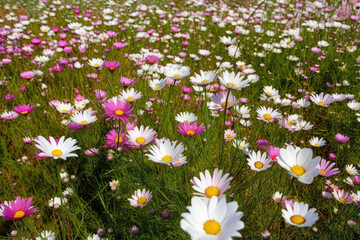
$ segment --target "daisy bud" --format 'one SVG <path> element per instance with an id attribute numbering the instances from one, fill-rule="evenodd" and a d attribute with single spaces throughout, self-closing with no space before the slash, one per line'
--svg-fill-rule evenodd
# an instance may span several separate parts
<path id="1" fill-rule="evenodd" d="M 12 230 L 11 233 L 12 238 L 13 237 L 17 236 L 18 232 L 16 230 Z"/>
<path id="2" fill-rule="evenodd" d="M 268 230 L 264 230 L 261 234 L 263 238 L 264 239 L 268 239 L 270 236 L 270 232 Z"/>
<path id="3" fill-rule="evenodd" d="M 131 233 L 135 235 L 136 234 L 138 233 L 139 229 L 138 227 L 134 225 L 131 229 Z"/>
<path id="4" fill-rule="evenodd" d="M 156 212 L 154 209 L 151 209 L 150 212 L 153 216 Z"/>
<path id="5" fill-rule="evenodd" d="M 108 233 L 112 233 L 113 231 L 113 229 L 112 228 L 108 228 L 107 232 L 108 230 Z"/>
<path id="6" fill-rule="evenodd" d="M 355 226 L 356 225 L 358 224 L 356 222 L 352 220 L 348 220 L 347 224 L 351 227 Z"/>
<path id="7" fill-rule="evenodd" d="M 314 227 L 311 229 L 315 232 L 319 231 L 318 230 L 316 227 Z"/>
<path id="8" fill-rule="evenodd" d="M 97 234 L 100 238 L 101 237 L 104 235 L 105 231 L 102 229 L 98 229 Z"/>
<path id="9" fill-rule="evenodd" d="M 322 195 L 325 199 L 331 199 L 333 196 L 331 193 L 324 191 L 323 190 Z"/>
<path id="10" fill-rule="evenodd" d="M 113 154 L 110 153 L 106 155 L 107 160 L 112 160 L 113 158 Z"/>
<path id="11" fill-rule="evenodd" d="M 117 188 L 114 186 L 112 186 L 111 189 L 113 191 L 115 191 Z"/>
<path id="12" fill-rule="evenodd" d="M 168 210 L 166 209 L 161 213 L 161 217 L 166 218 L 170 217 L 168 216 L 170 215 Z"/>

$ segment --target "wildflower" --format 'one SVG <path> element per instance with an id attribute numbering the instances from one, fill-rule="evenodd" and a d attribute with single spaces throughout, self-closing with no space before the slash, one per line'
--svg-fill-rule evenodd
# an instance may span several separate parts
<path id="1" fill-rule="evenodd" d="M 20 76 L 24 79 L 28 79 L 26 80 L 32 79 L 35 75 L 35 73 L 31 71 L 28 71 L 20 73 Z"/>
<path id="2" fill-rule="evenodd" d="M 193 189 L 197 191 L 198 192 L 193 194 L 203 197 L 201 198 L 210 198 L 214 196 L 221 198 L 225 196 L 223 193 L 230 188 L 230 183 L 233 177 L 229 177 L 229 173 L 226 173 L 223 177 L 222 175 L 223 171 L 221 170 L 215 169 L 213 173 L 213 176 L 211 176 L 209 171 L 207 170 L 206 170 L 204 175 L 201 171 L 200 175 L 200 179 L 196 177 L 190 180 L 193 185 Z"/>
<path id="3" fill-rule="evenodd" d="M 272 197 L 272 199 L 278 203 L 280 203 L 282 199 L 286 199 L 286 197 L 282 197 L 283 194 L 279 192 L 275 192 Z"/>
<path id="4" fill-rule="evenodd" d="M 39 154 L 40 157 L 52 157 L 56 159 L 60 158 L 66 160 L 67 157 L 77 157 L 78 155 L 71 152 L 80 149 L 80 147 L 76 146 L 76 140 L 71 138 L 69 138 L 65 140 L 65 136 L 63 136 L 57 141 L 52 137 L 49 138 L 49 141 L 44 138 L 45 137 L 39 136 L 33 140 L 37 143 L 35 146 L 42 151 Z"/>
<path id="5" fill-rule="evenodd" d="M 31 206 L 33 202 L 32 201 L 33 197 L 28 198 L 27 200 L 23 199 L 19 196 L 17 196 L 15 201 L 12 201 L 9 203 L 5 201 L 1 206 L 0 211 L 0 216 L 7 220 L 19 220 L 31 215 L 38 210 L 32 206 Z"/>
<path id="6" fill-rule="evenodd" d="M 241 233 L 237 232 L 245 227 L 244 223 L 240 220 L 243 216 L 243 212 L 237 212 L 238 206 L 237 202 L 226 203 L 226 198 L 217 199 L 217 197 L 213 197 L 210 199 L 202 199 L 194 196 L 191 200 L 191 206 L 188 206 L 189 213 L 182 213 L 183 218 L 180 223 L 182 229 L 190 235 L 192 239 L 198 240 L 199 239 L 211 239 L 215 240 L 230 239 L 233 237 L 241 237 Z"/>
<path id="7" fill-rule="evenodd" d="M 228 92 L 228 93 L 221 91 L 210 97 L 212 101 L 210 106 L 209 107 L 210 110 L 224 111 L 225 110 L 225 106 L 226 104 L 226 109 L 229 109 L 239 102 L 241 100 L 237 100 L 233 95 L 231 91 Z M 227 98 L 227 103 L 226 101 Z"/>
<path id="8" fill-rule="evenodd" d="M 319 147 L 324 146 L 326 145 L 326 141 L 322 138 L 319 139 L 318 137 L 313 137 L 313 138 L 309 140 L 310 144 L 315 147 Z"/>
<path id="9" fill-rule="evenodd" d="M 54 209 L 58 209 L 61 205 L 65 205 L 68 201 L 68 199 L 66 198 L 55 197 L 51 199 L 50 199 L 48 203 L 49 207 L 53 207 Z"/>
<path id="10" fill-rule="evenodd" d="M 141 99 L 142 95 L 143 94 L 139 91 L 137 91 L 133 88 L 125 90 L 122 90 L 120 96 L 121 94 L 121 98 L 128 102 L 134 102 L 140 99 Z"/>
<path id="11" fill-rule="evenodd" d="M 149 85 L 154 91 L 158 91 L 162 90 L 165 85 L 166 85 L 167 81 L 165 79 L 159 80 L 160 79 L 156 79 L 149 81 Z"/>
<path id="12" fill-rule="evenodd" d="M 265 153 L 261 154 L 261 152 L 259 151 L 257 152 L 253 151 L 249 154 L 249 158 L 247 158 L 248 164 L 252 170 L 257 171 L 257 172 L 264 171 L 272 166 L 270 164 L 271 160 L 272 159 L 267 158 L 267 154 Z"/>
<path id="13" fill-rule="evenodd" d="M 197 126 L 197 122 L 190 123 L 188 122 L 184 122 L 183 124 L 179 124 L 178 127 L 178 132 L 185 136 L 192 137 L 193 137 L 205 131 L 205 128 L 203 124 Z"/>
<path id="14" fill-rule="evenodd" d="M 222 36 L 221 38 L 220 36 L 220 40 L 223 44 L 227 45 L 231 45 L 235 44 L 236 40 L 236 37 L 235 37 L 231 39 L 231 37 Z"/>
<path id="15" fill-rule="evenodd" d="M 151 161 L 164 164 L 171 164 L 177 160 L 180 156 L 184 150 L 184 145 L 180 142 L 177 146 L 177 141 L 173 142 L 175 143 L 170 143 L 172 142 L 168 139 L 163 142 L 161 142 L 158 146 L 156 145 L 150 146 L 149 151 L 150 154 L 145 154 Z"/>
<path id="16" fill-rule="evenodd" d="M 157 56 L 153 55 L 147 55 L 144 60 L 149 63 L 152 64 L 156 64 L 159 60 L 159 58 Z"/>
<path id="17" fill-rule="evenodd" d="M 229 129 L 227 129 L 226 131 L 225 129 L 224 138 L 226 142 L 229 141 L 233 140 L 236 136 L 236 134 L 233 130 Z"/>
<path id="18" fill-rule="evenodd" d="M 310 100 L 314 102 L 317 105 L 323 107 L 329 107 L 327 106 L 335 101 L 333 97 L 331 95 L 327 94 L 324 96 L 324 93 L 320 93 L 320 95 L 314 94 L 311 95 Z"/>
<path id="19" fill-rule="evenodd" d="M 164 70 L 164 75 L 165 73 L 166 77 L 174 79 L 175 81 L 178 80 L 182 79 L 190 75 L 190 68 L 185 66 L 179 65 L 174 65 L 170 66 L 166 66 Z"/>
<path id="20" fill-rule="evenodd" d="M 301 227 L 310 227 L 314 225 L 315 223 L 319 218 L 318 212 L 317 214 L 316 212 L 316 208 L 311 208 L 310 210 L 308 204 L 301 202 L 300 203 L 296 202 L 295 202 L 293 208 L 290 204 L 286 204 L 286 205 L 285 209 L 282 209 L 282 215 L 286 222 L 294 226 Z"/>
<path id="21" fill-rule="evenodd" d="M 274 111 L 272 108 L 267 108 L 263 106 L 261 107 L 259 107 L 256 112 L 257 112 L 258 116 L 257 119 L 262 120 L 266 122 L 272 122 L 276 120 L 277 119 L 281 118 L 281 115 L 276 108 Z"/>
<path id="22" fill-rule="evenodd" d="M 247 149 L 250 145 L 249 143 L 246 143 L 246 141 L 234 140 L 233 142 L 233 146 L 242 150 L 243 150 Z"/>
<path id="23" fill-rule="evenodd" d="M 129 201 L 131 206 L 136 207 L 142 207 L 146 206 L 151 199 L 152 197 L 152 192 L 148 191 L 147 192 L 145 188 L 142 191 L 139 189 L 134 192 L 134 195 L 132 195 L 132 198 L 128 198 Z"/>
<path id="24" fill-rule="evenodd" d="M 262 149 L 267 149 L 269 146 L 269 141 L 264 139 L 259 139 L 256 143 L 257 146 Z"/>
<path id="25" fill-rule="evenodd" d="M 354 203 L 359 206 L 360 206 L 360 191 L 358 190 L 355 194 L 354 191 L 351 195 L 351 198 Z"/>
<path id="26" fill-rule="evenodd" d="M 36 237 L 36 240 L 55 240 L 56 238 L 55 232 L 46 230 L 45 230 L 40 233 L 40 237 Z"/>
<path id="27" fill-rule="evenodd" d="M 127 87 L 136 83 L 136 80 L 129 78 L 124 77 L 120 77 L 119 81 L 120 81 L 121 84 L 125 87 Z"/>
<path id="28" fill-rule="evenodd" d="M 278 155 L 279 157 L 280 152 L 280 148 L 272 146 L 270 146 L 266 149 L 268 149 L 268 156 L 273 162 L 277 163 L 278 160 L 277 159 Z"/>
<path id="29" fill-rule="evenodd" d="M 306 148 L 302 149 L 298 148 L 299 147 L 295 148 L 289 144 L 286 149 L 280 149 L 280 154 L 278 158 L 278 162 L 280 166 L 287 170 L 289 174 L 296 178 L 301 182 L 305 184 L 311 184 L 314 178 L 318 175 L 320 170 L 316 167 L 319 163 L 322 157 L 313 158 L 313 153 L 312 149 Z"/>
<path id="30" fill-rule="evenodd" d="M 218 77 L 221 83 L 222 84 L 227 88 L 231 89 L 240 90 L 245 87 L 249 86 L 249 82 L 250 82 L 248 79 L 243 81 L 244 77 L 243 75 L 242 77 L 240 72 L 235 75 L 235 72 L 231 72 L 225 71 Z"/>
<path id="31" fill-rule="evenodd" d="M 334 168 L 332 167 L 336 164 L 335 163 L 331 163 L 330 165 L 330 161 L 327 161 L 324 159 L 323 158 L 317 167 L 319 170 L 319 174 L 324 177 L 329 177 L 338 174 L 340 172 L 338 168 Z"/>
<path id="32" fill-rule="evenodd" d="M 117 97 L 115 100 L 111 99 L 106 103 L 103 106 L 105 112 L 105 116 L 109 117 L 105 120 L 119 120 L 124 123 L 129 121 L 129 117 L 134 117 L 137 115 L 129 114 L 132 112 L 133 108 L 132 109 L 130 103 L 121 101 Z"/>
<path id="33" fill-rule="evenodd" d="M 340 190 L 336 190 L 332 192 L 333 195 L 335 199 L 341 203 L 343 203 L 344 205 L 344 203 L 348 204 L 352 202 L 352 199 L 350 193 L 344 191 L 339 189 Z"/>
<path id="34" fill-rule="evenodd" d="M 178 113 L 175 117 L 175 120 L 181 123 L 187 122 L 192 123 L 197 121 L 198 119 L 198 118 L 194 113 L 184 112 L 180 112 L 182 113 Z"/>
<path id="35" fill-rule="evenodd" d="M 142 124 L 139 129 L 137 126 L 134 129 L 127 132 L 127 137 L 132 144 L 136 147 L 138 147 L 146 145 L 153 141 L 156 137 L 157 135 L 155 131 L 149 127 L 147 125 L 146 129 Z"/>
<path id="36" fill-rule="evenodd" d="M 360 103 L 359 102 L 351 101 L 353 102 L 348 102 L 347 105 L 348 107 L 355 111 L 356 111 L 360 110 Z"/>
<path id="37" fill-rule="evenodd" d="M 1 116 L 1 119 L 12 120 L 16 119 L 19 115 L 17 112 L 13 111 L 5 111 L 1 114 L 0 118 Z"/>
<path id="38" fill-rule="evenodd" d="M 111 190 L 115 191 L 119 185 L 119 181 L 117 180 L 113 180 L 109 182 L 109 187 L 110 185 Z"/>
<path id="39" fill-rule="evenodd" d="M 61 102 L 56 105 L 56 110 L 60 112 L 61 113 L 67 113 L 72 111 L 74 107 L 69 103 L 67 103 Z"/>
<path id="40" fill-rule="evenodd" d="M 199 85 L 207 85 L 211 83 L 215 80 L 216 76 L 216 73 L 213 71 L 204 71 L 200 70 L 200 74 L 195 73 L 195 76 L 190 77 L 190 81 L 194 84 Z"/>
<path id="41" fill-rule="evenodd" d="M 126 145 L 128 142 L 128 140 L 125 134 L 125 133 L 120 132 L 117 130 L 113 129 L 109 131 L 110 132 L 106 134 L 106 141 L 107 147 L 117 147 L 120 145 Z"/>
<path id="42" fill-rule="evenodd" d="M 100 58 L 94 58 L 90 60 L 89 59 L 88 63 L 90 66 L 98 68 L 103 66 L 104 62 L 105 61 Z"/>
<path id="43" fill-rule="evenodd" d="M 335 136 L 336 140 L 341 143 L 345 143 L 351 139 L 347 136 L 343 135 L 342 135 L 339 133 L 338 132 Z"/>
<path id="44" fill-rule="evenodd" d="M 88 110 L 84 111 L 80 111 L 73 114 L 72 115 L 70 118 L 73 122 L 78 123 L 76 124 L 86 125 L 90 124 L 96 121 L 97 119 L 97 117 L 93 115 L 92 114 L 91 110 Z"/>
<path id="45" fill-rule="evenodd" d="M 104 66 L 105 67 L 111 72 L 113 72 L 120 67 L 121 63 L 116 61 L 105 61 Z"/>
<path id="46" fill-rule="evenodd" d="M 360 174 L 359 173 L 355 166 L 353 164 L 349 164 L 345 166 L 345 168 L 348 174 L 355 176 Z"/>
<path id="47" fill-rule="evenodd" d="M 26 104 L 18 106 L 17 106 L 12 109 L 20 115 L 26 116 L 27 115 L 33 111 L 34 107 L 34 106 L 29 105 L 31 104 L 25 105 Z"/>

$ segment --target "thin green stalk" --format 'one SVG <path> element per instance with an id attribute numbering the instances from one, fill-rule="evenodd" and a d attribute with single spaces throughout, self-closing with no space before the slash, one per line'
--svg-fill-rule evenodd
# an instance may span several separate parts
<path id="1" fill-rule="evenodd" d="M 229 95 L 230 93 L 230 89 L 228 89 L 228 90 L 225 103 L 224 109 L 224 113 L 223 126 L 222 131 L 220 135 L 221 139 L 222 138 L 220 151 L 219 154 L 220 158 L 219 167 L 221 167 L 223 159 L 224 148 L 225 140 L 224 136 L 223 136 L 225 129 L 226 116 L 226 112 L 227 108 Z"/>

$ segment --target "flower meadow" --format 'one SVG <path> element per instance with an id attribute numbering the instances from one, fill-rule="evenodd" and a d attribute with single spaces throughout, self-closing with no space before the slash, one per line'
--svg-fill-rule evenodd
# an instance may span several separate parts
<path id="1" fill-rule="evenodd" d="M 231 1 L 190 0 L 180 1 L 155 0 L 99 1 L 22 0 L 0 2 L 0 217 L 0 239 L 88 239 L 200 239 L 204 240 L 253 239 L 360 239 L 360 164 L 358 154 L 360 150 L 360 77 L 359 30 L 360 0 L 318 1 L 285 0 Z"/>

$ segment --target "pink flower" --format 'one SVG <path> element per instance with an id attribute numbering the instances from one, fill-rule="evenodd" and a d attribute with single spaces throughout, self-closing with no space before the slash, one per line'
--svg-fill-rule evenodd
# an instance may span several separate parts
<path id="1" fill-rule="evenodd" d="M 188 122 L 184 122 L 183 124 L 179 124 L 178 127 L 178 132 L 185 136 L 192 137 L 193 137 L 205 131 L 205 128 L 203 124 L 197 126 L 197 122 L 191 123 L 191 124 Z"/>
<path id="2" fill-rule="evenodd" d="M 29 113 L 33 111 L 34 107 L 35 106 L 31 106 L 30 104 L 26 105 L 22 105 L 14 107 L 13 110 L 17 112 L 19 114 L 24 116 L 29 114 Z"/>
<path id="3" fill-rule="evenodd" d="M 11 201 L 10 203 L 4 202 L 6 203 L 1 204 L 2 212 L 1 214 L 4 219 L 9 220 L 19 220 L 28 216 L 39 210 L 31 206 L 33 197 L 31 197 L 27 200 L 23 199 L 19 196 L 17 196 L 15 201 Z"/>
<path id="4" fill-rule="evenodd" d="M 341 143 L 345 143 L 350 140 L 350 137 L 343 135 L 342 135 L 339 133 L 338 132 L 335 136 L 336 140 Z"/>
<path id="5" fill-rule="evenodd" d="M 109 117 L 105 120 L 111 120 L 109 119 L 116 120 L 120 120 L 124 123 L 129 121 L 129 117 L 133 117 L 137 116 L 129 113 L 135 108 L 131 108 L 131 104 L 127 102 L 124 102 L 118 99 L 115 100 L 111 99 L 111 100 L 103 105 L 103 106 L 105 113 L 104 115 Z"/>
<path id="6" fill-rule="evenodd" d="M 126 45 L 126 44 L 119 42 L 114 42 L 113 45 L 116 49 L 121 49 L 125 47 Z"/>
<path id="7" fill-rule="evenodd" d="M 277 157 L 279 156 L 280 152 L 280 148 L 276 147 L 270 145 L 268 148 L 268 156 L 273 162 L 277 163 Z"/>
<path id="8" fill-rule="evenodd" d="M 159 60 L 159 58 L 157 56 L 153 55 L 147 55 L 145 59 L 145 61 L 151 64 L 154 64 L 158 62 Z"/>
<path id="9" fill-rule="evenodd" d="M 331 163 L 330 165 L 330 161 L 326 161 L 325 159 L 322 159 L 320 163 L 315 167 L 318 168 L 320 170 L 319 174 L 324 177 L 329 177 L 338 174 L 340 172 L 338 168 L 332 168 L 335 164 L 336 163 Z"/>
<path id="10" fill-rule="evenodd" d="M 31 71 L 28 71 L 20 73 L 20 76 L 24 79 L 30 80 L 31 79 L 35 76 L 35 73 Z"/>
<path id="11" fill-rule="evenodd" d="M 111 72 L 113 72 L 120 67 L 121 63 L 116 61 L 105 61 L 104 66 Z"/>
<path id="12" fill-rule="evenodd" d="M 128 141 L 128 140 L 126 137 L 125 133 L 122 133 L 117 130 L 113 129 L 107 134 L 106 135 L 106 141 L 107 147 L 117 147 L 121 145 L 126 145 Z"/>
<path id="13" fill-rule="evenodd" d="M 136 83 L 136 80 L 129 78 L 124 77 L 120 77 L 119 82 L 120 80 L 120 82 L 124 87 L 128 87 L 129 86 Z"/>
<path id="14" fill-rule="evenodd" d="M 346 192 L 343 190 L 337 189 L 339 190 L 336 190 L 332 192 L 335 199 L 339 201 L 339 202 L 344 204 L 344 203 L 348 204 L 352 202 L 351 196 L 350 193 Z"/>
<path id="15" fill-rule="evenodd" d="M 267 149 L 269 146 L 269 141 L 264 139 L 261 139 L 256 142 L 258 143 L 256 143 L 259 148 L 263 149 Z"/>
<path id="16" fill-rule="evenodd" d="M 132 195 L 132 198 L 128 198 L 129 201 L 131 206 L 136 207 L 142 207 L 146 206 L 151 199 L 152 197 L 152 192 L 148 191 L 147 192 L 145 188 L 141 191 L 139 188 L 138 190 L 134 192 L 134 195 Z"/>

